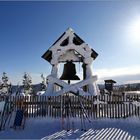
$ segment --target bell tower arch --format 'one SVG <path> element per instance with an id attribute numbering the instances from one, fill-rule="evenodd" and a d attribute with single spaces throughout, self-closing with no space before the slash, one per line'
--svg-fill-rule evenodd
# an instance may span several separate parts
<path id="1" fill-rule="evenodd" d="M 91 67 L 93 60 L 95 60 L 98 55 L 95 51 L 91 48 L 70 28 L 68 28 L 42 56 L 45 60 L 46 60 L 52 65 L 52 69 L 51 74 L 47 76 L 48 84 L 47 91 L 46 89 L 45 95 L 47 95 L 51 96 L 55 95 L 55 96 L 64 94 L 67 92 L 71 92 L 75 94 L 88 95 L 97 95 L 99 91 L 97 86 L 96 84 L 97 76 L 92 76 L 92 72 Z M 70 83 L 70 80 L 79 80 L 79 78 L 76 74 L 75 67 L 74 63 L 78 63 L 76 62 L 81 62 L 83 63 L 82 68 L 83 66 L 83 80 L 74 84 L 67 84 L 67 83 L 62 80 L 68 80 L 69 82 Z M 58 79 L 58 64 L 60 63 L 65 63 L 63 72 L 62 76 Z M 56 90 L 55 85 L 56 85 L 61 87 L 59 91 Z"/>

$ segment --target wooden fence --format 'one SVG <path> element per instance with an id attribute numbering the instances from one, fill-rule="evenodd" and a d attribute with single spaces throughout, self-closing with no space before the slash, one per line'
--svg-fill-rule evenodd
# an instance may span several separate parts
<path id="1" fill-rule="evenodd" d="M 140 116 L 140 96 L 138 95 L 119 96 L 107 95 L 100 95 L 96 97 L 94 96 L 83 96 L 85 97 L 77 96 L 70 96 L 67 95 L 63 96 L 54 97 L 40 96 L 28 96 L 24 97 L 20 96 L 16 97 L 9 97 L 8 102 L 9 107 L 9 111 L 13 108 L 14 112 L 18 109 L 24 109 L 26 117 L 51 117 L 55 118 L 64 117 L 79 117 L 82 115 L 86 115 L 90 118 L 104 118 L 102 117 L 109 118 L 125 118 L 131 116 Z M 5 98 L 1 98 L 0 100 L 5 100 Z"/>

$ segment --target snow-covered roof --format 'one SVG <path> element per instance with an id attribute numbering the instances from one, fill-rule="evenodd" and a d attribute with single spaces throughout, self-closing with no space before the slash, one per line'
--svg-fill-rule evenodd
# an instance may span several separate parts
<path id="1" fill-rule="evenodd" d="M 77 44 L 77 46 L 82 44 L 86 42 L 84 41 L 70 28 L 69 28 L 54 42 L 53 45 L 42 55 L 42 59 L 43 58 L 49 62 L 51 61 L 52 57 L 52 49 L 53 51 L 55 47 L 58 46 L 64 47 L 68 45 L 69 43 L 69 38 L 72 37 L 73 37 L 72 41 L 73 41 L 72 43 L 76 46 Z M 95 52 L 91 47 L 92 54 L 91 52 L 91 57 L 94 59 L 96 59 L 97 55 L 98 56 L 97 52 Z"/>
<path id="2" fill-rule="evenodd" d="M 107 79 L 109 80 L 104 80 L 106 84 L 107 83 L 115 83 L 117 82 L 111 79 Z"/>

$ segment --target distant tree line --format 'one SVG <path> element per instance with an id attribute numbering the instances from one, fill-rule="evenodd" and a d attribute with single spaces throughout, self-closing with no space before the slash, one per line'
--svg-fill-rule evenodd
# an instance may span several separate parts
<path id="1" fill-rule="evenodd" d="M 119 92 L 130 91 L 140 91 L 140 83 L 136 83 L 134 84 L 128 84 L 116 86 L 115 85 L 114 90 Z"/>
<path id="2" fill-rule="evenodd" d="M 133 83 L 135 84 L 130 84 L 118 85 L 113 87 L 113 91 L 118 92 L 132 91 L 140 91 L 140 83 Z M 104 85 L 98 85 L 101 92 L 102 90 L 102 93 L 105 87 Z"/>

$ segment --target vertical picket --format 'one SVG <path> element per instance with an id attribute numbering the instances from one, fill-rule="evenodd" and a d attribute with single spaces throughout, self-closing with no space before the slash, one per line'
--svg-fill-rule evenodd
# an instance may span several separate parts
<path id="1" fill-rule="evenodd" d="M 107 104 L 106 105 L 106 110 L 107 118 L 109 118 L 109 97 L 110 96 L 106 95 L 107 98 L 106 99 Z"/>
<path id="2" fill-rule="evenodd" d="M 91 96 L 91 118 L 95 117 L 94 116 L 94 96 Z"/>
<path id="3" fill-rule="evenodd" d="M 120 118 L 120 96 L 118 96 L 118 109 L 117 107 L 118 111 L 118 118 Z"/>
<path id="4" fill-rule="evenodd" d="M 27 107 L 26 105 L 27 109 L 27 113 L 28 111 L 27 116 L 30 117 L 29 114 L 30 114 L 29 110 L 30 112 L 29 108 L 30 110 L 29 106 L 30 107 L 29 105 L 30 101 L 30 97 L 29 96 L 25 96 L 27 101 Z"/>
<path id="5" fill-rule="evenodd" d="M 115 97 L 115 102 L 114 100 L 115 106 L 115 112 L 114 110 L 115 114 L 116 115 L 114 115 L 116 119 L 118 116 L 117 107 L 118 101 L 117 94 Z"/>

